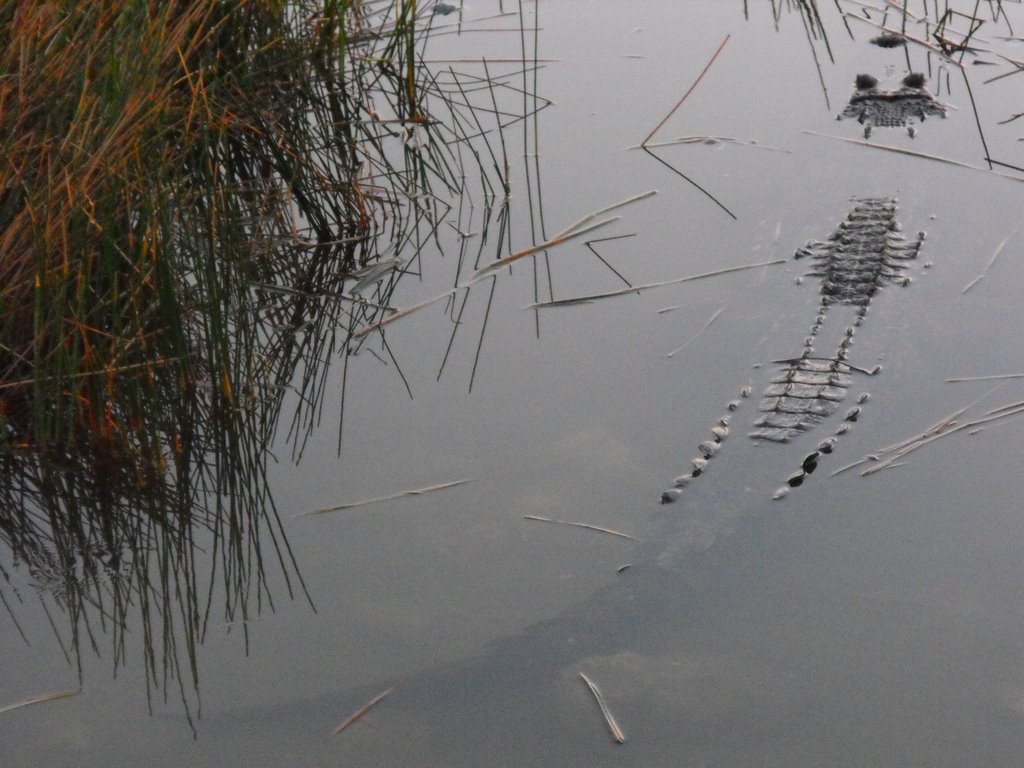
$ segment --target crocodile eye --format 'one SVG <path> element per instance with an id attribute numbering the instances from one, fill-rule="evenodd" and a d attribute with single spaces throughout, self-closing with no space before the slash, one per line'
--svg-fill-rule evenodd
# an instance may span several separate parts
<path id="1" fill-rule="evenodd" d="M 873 76 L 866 74 L 857 74 L 855 81 L 855 85 L 858 90 L 865 90 L 873 88 L 877 86 L 878 80 Z"/>

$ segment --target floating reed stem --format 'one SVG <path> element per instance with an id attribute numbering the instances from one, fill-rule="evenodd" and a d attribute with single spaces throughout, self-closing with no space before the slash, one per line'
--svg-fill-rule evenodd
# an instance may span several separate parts
<path id="1" fill-rule="evenodd" d="M 625 735 L 609 708 L 601 692 L 595 683 L 583 673 L 581 671 L 579 675 L 588 687 L 593 695 L 605 720 L 613 740 L 618 744 L 624 743 L 626 739 Z"/>
<path id="2" fill-rule="evenodd" d="M 626 539 L 636 540 L 634 536 L 626 534 L 610 529 L 586 523 L 557 520 L 539 516 L 525 515 L 524 519 L 549 523 L 569 526 L 587 529 Z"/>
<path id="3" fill-rule="evenodd" d="M 984 270 L 963 288 L 960 295 L 964 295 L 979 282 L 985 278 L 1013 235 L 1011 234 L 1004 239 L 995 250 Z"/>
<path id="4" fill-rule="evenodd" d="M 708 71 L 720 54 L 730 39 L 730 35 L 726 35 L 703 69 L 695 80 L 673 108 L 669 112 L 655 127 L 640 144 L 641 147 L 646 147 L 649 141 L 682 105 L 699 84 Z"/>
<path id="5" fill-rule="evenodd" d="M 371 700 L 347 718 L 332 731 L 331 736 L 336 736 L 362 718 L 390 693 L 395 687 L 391 687 L 378 694 Z"/>
<path id="6" fill-rule="evenodd" d="M 984 416 L 962 423 L 957 423 L 953 416 L 944 419 L 924 433 L 880 452 L 878 455 L 889 454 L 886 458 L 879 461 L 861 473 L 862 476 L 867 476 L 890 467 L 902 457 L 940 438 L 965 430 L 970 430 L 991 422 L 1024 414 L 1024 401 L 1012 403 L 990 411 Z"/>
<path id="7" fill-rule="evenodd" d="M 469 478 L 448 482 L 396 493 L 328 507 L 316 509 L 294 515 L 296 517 L 309 516 L 322 514 L 354 508 L 379 502 L 411 496 L 416 496 L 457 486 L 470 482 Z"/>
<path id="8" fill-rule="evenodd" d="M 33 705 L 74 696 L 80 694 L 82 690 L 68 690 L 54 693 L 35 696 L 16 703 L 0 707 L 0 713 L 4 713 Z"/>
<path id="9" fill-rule="evenodd" d="M 600 299 L 616 297 L 654 288 L 698 280 L 739 271 L 785 263 L 786 259 L 778 259 L 769 261 L 733 267 L 728 267 L 712 271 L 669 280 L 633 286 L 629 288 L 567 299 L 555 300 L 531 304 L 524 307 L 526 309 L 557 307 L 581 303 L 588 303 Z"/>
<path id="10" fill-rule="evenodd" d="M 521 259 L 561 244 L 618 220 L 617 216 L 593 222 L 598 216 L 654 195 L 656 191 L 652 190 L 631 197 L 587 215 L 555 236 L 541 243 L 511 254 L 495 261 L 478 270 L 468 279 L 443 293 L 420 302 L 404 309 L 398 310 L 383 319 L 360 328 L 352 334 L 353 338 L 360 338 L 417 311 L 468 288 L 494 272 Z"/>
<path id="11" fill-rule="evenodd" d="M 934 161 L 997 176 L 1019 182 L 1024 182 L 1024 178 L 1014 176 L 989 169 L 979 167 L 941 156 L 929 154 L 895 146 L 879 144 L 854 138 L 829 135 L 809 130 L 803 130 L 805 134 L 842 141 L 852 144 L 859 145 Z"/>

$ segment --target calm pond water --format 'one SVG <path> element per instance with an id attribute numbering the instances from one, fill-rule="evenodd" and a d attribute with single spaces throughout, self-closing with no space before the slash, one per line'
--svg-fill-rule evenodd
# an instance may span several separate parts
<path id="1" fill-rule="evenodd" d="M 878 474 L 832 473 L 969 407 L 960 423 L 1024 399 L 1021 380 L 946 381 L 1024 372 L 1020 204 L 1024 188 L 1013 178 L 839 140 L 864 138 L 856 120 L 837 121 L 861 73 L 892 91 L 909 71 L 920 72 L 949 113 L 920 123 L 914 139 L 902 128 L 875 128 L 869 140 L 982 168 L 985 156 L 1018 166 L 1024 125 L 1006 121 L 1024 106 L 1024 79 L 1009 60 L 1022 58 L 1020 3 L 1002 3 L 1007 19 L 985 24 L 962 72 L 920 46 L 886 49 L 868 43 L 878 29 L 820 4 L 829 47 L 810 36 L 795 2 L 774 19 L 770 3 L 698 0 L 632 3 L 571 0 L 539 5 L 537 93 L 552 102 L 525 135 L 518 124 L 506 136 L 512 168 L 511 238 L 518 249 L 550 236 L 595 210 L 651 189 L 659 193 L 615 212 L 621 218 L 591 235 L 600 254 L 634 285 L 779 259 L 785 263 L 534 313 L 534 270 L 525 260 L 498 274 L 488 315 L 489 282 L 474 287 L 440 380 L 452 325 L 442 302 L 388 328 L 387 341 L 414 397 L 374 335 L 349 363 L 342 456 L 336 455 L 341 365 L 335 364 L 322 418 L 297 465 L 282 439 L 271 474 L 275 498 L 313 603 L 289 599 L 272 572 L 275 608 L 249 623 L 248 655 L 238 625 L 214 626 L 199 652 L 201 715 L 194 740 L 173 690 L 148 715 L 139 658 L 132 649 L 115 679 L 109 651 L 83 653 L 82 694 L 2 714 L 0 765 L 299 766 L 1019 766 L 1024 752 L 1024 523 L 1020 503 L 1024 440 L 1019 419 L 997 420 L 938 439 Z M 836 414 L 789 445 L 748 440 L 761 395 L 785 359 L 799 354 L 821 302 L 819 283 L 792 254 L 810 240 L 828 238 L 860 197 L 897 197 L 904 236 L 927 233 L 908 286 L 880 289 L 851 349 L 850 362 L 881 373 L 857 375 Z M 28 645 L 8 620 L 0 624 L 0 705 L 79 685 L 41 612 L 28 600 L 16 610 Z M 622 289 L 622 281 L 577 240 L 548 252 L 555 298 Z M 439 59 L 520 56 L 520 40 L 479 33 L 435 37 L 429 51 Z M 721 451 L 672 505 L 658 502 L 747 384 Z M 704 135 L 738 140 L 674 144 L 652 151 L 715 195 L 735 219 L 656 158 L 635 148 L 686 93 L 727 35 L 728 41 L 699 84 L 651 142 Z M 404 278 L 394 300 L 404 307 L 450 288 L 456 261 L 425 247 L 422 278 Z M 777 502 L 771 497 L 820 441 L 834 433 L 861 392 L 870 394 L 858 419 L 805 483 Z M 465 485 L 317 516 L 294 516 L 309 510 L 465 479 Z M 627 739 L 615 745 L 580 671 L 596 682 Z M 332 739 L 334 727 L 386 689 L 391 693 L 363 718 Z M 582 522 L 629 534 L 634 540 L 524 517 Z M 497 4 L 466 0 L 467 18 L 485 17 Z M 828 327 L 853 323 L 851 307 L 832 308 Z M 843 9 L 882 21 L 873 4 L 839 3 Z"/>

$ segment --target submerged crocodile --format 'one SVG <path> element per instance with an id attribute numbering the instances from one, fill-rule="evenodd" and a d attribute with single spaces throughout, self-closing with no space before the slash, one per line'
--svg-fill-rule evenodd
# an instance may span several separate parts
<path id="1" fill-rule="evenodd" d="M 878 79 L 866 74 L 857 75 L 855 83 L 856 89 L 849 102 L 837 119 L 854 118 L 864 126 L 864 137 L 869 138 L 873 127 L 906 127 L 911 138 L 916 134 L 915 119 L 923 121 L 929 116 L 946 116 L 946 107 L 926 90 L 924 76 L 918 73 L 911 73 L 904 78 L 898 90 L 888 91 L 878 89 Z"/>
<path id="2" fill-rule="evenodd" d="M 811 242 L 796 251 L 795 259 L 809 258 L 813 265 L 807 275 L 820 278 L 821 304 L 799 357 L 773 361 L 784 366 L 772 379 L 760 402 L 758 416 L 749 435 L 756 440 L 783 443 L 812 428 L 838 410 L 857 374 L 874 375 L 880 369 L 864 370 L 847 361 L 856 331 L 863 323 L 872 298 L 879 289 L 888 284 L 906 285 L 910 280 L 904 273 L 905 262 L 917 258 L 925 233 L 907 241 L 900 233 L 895 198 L 867 198 L 854 200 L 855 205 L 828 240 Z M 725 414 L 711 429 L 711 439 L 700 443 L 690 471 L 676 479 L 674 486 L 662 494 L 662 503 L 674 502 L 692 480 L 702 474 L 728 435 L 731 415 Z M 853 307 L 852 321 L 847 325 L 844 317 L 834 351 L 827 356 L 816 355 L 814 345 L 826 332 L 831 309 L 838 304 Z M 802 460 L 800 467 L 776 493 L 776 499 L 803 482 L 806 475 L 814 471 L 821 456 L 832 452 L 836 437 L 828 438 Z M 857 419 L 867 394 L 860 395 L 857 406 L 849 408 L 836 435 L 844 433 Z M 741 398 L 728 403 L 728 411 L 736 411 L 752 390 L 748 385 L 741 392 Z"/>

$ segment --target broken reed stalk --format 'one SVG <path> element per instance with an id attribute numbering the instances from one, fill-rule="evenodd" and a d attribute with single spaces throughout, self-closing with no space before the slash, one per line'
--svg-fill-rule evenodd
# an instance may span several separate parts
<path id="1" fill-rule="evenodd" d="M 859 139 L 826 134 L 804 129 L 803 133 L 809 135 L 837 140 L 849 143 L 934 161 L 997 176 L 1018 182 L 1024 182 L 1024 178 L 1001 173 L 997 171 L 972 165 L 941 156 L 929 154 L 899 147 L 888 145 L 879 144 Z"/>
<path id="2" fill-rule="evenodd" d="M 674 279 L 652 283 L 638 285 L 623 289 L 567 299 L 555 300 L 526 305 L 524 309 L 544 308 L 566 306 L 581 303 L 588 303 L 596 300 L 626 295 L 654 288 L 699 280 L 730 273 L 785 263 L 787 259 L 777 259 L 764 262 L 725 268 Z"/>
<path id="3" fill-rule="evenodd" d="M 990 412 L 986 415 L 961 424 L 957 424 L 947 419 L 941 422 L 944 426 L 931 434 L 927 433 L 909 441 L 905 441 L 899 449 L 893 451 L 891 455 L 875 464 L 862 472 L 860 476 L 867 476 L 892 466 L 894 462 L 912 452 L 942 437 L 948 436 L 964 430 L 972 429 L 987 423 L 1024 414 L 1024 401 L 1003 406 Z"/>
<path id="4" fill-rule="evenodd" d="M 353 338 L 361 338 L 394 322 L 470 287 L 494 272 L 519 260 L 564 243 L 607 225 L 617 221 L 619 217 L 613 217 L 593 222 L 598 216 L 652 196 L 657 192 L 653 190 L 630 197 L 585 216 L 569 227 L 546 241 L 506 256 L 477 270 L 470 278 L 439 295 L 429 298 L 411 306 L 396 311 L 392 314 L 357 330 L 352 334 Z"/>
<path id="5" fill-rule="evenodd" d="M 723 143 L 781 152 L 791 154 L 790 150 L 763 144 L 756 142 L 729 137 L 709 136 L 684 136 L 673 139 L 629 147 L 630 150 L 647 148 L 648 149 L 680 145 L 699 144 L 712 144 Z"/>
<path id="6" fill-rule="evenodd" d="M 1024 374 L 995 374 L 991 376 L 965 376 L 953 379 L 945 379 L 946 384 L 962 383 L 968 381 L 999 381 L 1007 379 L 1024 379 Z"/>
<path id="7" fill-rule="evenodd" d="M 964 295 L 979 282 L 985 278 L 997 259 L 1000 255 L 1009 241 L 1015 235 L 1011 234 L 1004 239 L 999 245 L 994 252 L 984 270 L 963 288 L 960 295 Z"/>
<path id="8" fill-rule="evenodd" d="M 585 241 L 584 245 L 597 257 L 599 261 L 621 280 L 627 287 L 632 287 L 632 283 L 605 259 L 594 246 L 595 243 L 602 243 L 627 238 L 634 237 L 636 233 L 616 235 Z"/>
<path id="9" fill-rule="evenodd" d="M 683 344 L 667 354 L 666 357 L 671 358 L 673 357 L 688 346 L 696 339 L 706 331 L 722 313 L 725 309 L 724 305 L 716 311 L 709 319 L 702 328 L 695 333 Z"/>
<path id="10" fill-rule="evenodd" d="M 609 708 L 601 692 L 595 683 L 583 673 L 581 671 L 579 675 L 592 693 L 606 722 L 608 728 L 613 740 L 618 744 L 623 744 L 626 739 L 625 735 Z"/>
<path id="11" fill-rule="evenodd" d="M 730 38 L 727 34 L 721 43 L 694 82 L 677 103 L 640 144 L 639 148 L 698 190 L 713 202 L 735 221 L 737 216 L 708 190 L 674 166 L 655 154 L 647 145 L 650 140 L 681 106 L 701 81 L 719 55 Z"/>
<path id="12" fill-rule="evenodd" d="M 82 690 L 78 689 L 40 695 L 12 704 L 0 707 L 0 713 L 4 713 L 25 707 L 51 701 L 75 696 L 80 694 Z"/>
<path id="13" fill-rule="evenodd" d="M 727 34 L 696 79 L 673 108 L 669 112 L 655 127 L 640 144 L 640 148 L 644 148 L 651 139 L 682 105 L 699 84 L 708 71 L 720 54 L 731 37 Z"/>
<path id="14" fill-rule="evenodd" d="M 372 498 L 323 508 L 319 508 L 294 515 L 294 517 L 300 517 L 324 514 L 363 506 L 379 502 L 412 496 L 416 496 L 457 486 L 470 482 L 469 478 L 455 481 L 446 482 L 425 487 Z"/>
<path id="15" fill-rule="evenodd" d="M 363 717 L 368 713 L 394 689 L 394 686 L 376 695 L 373 699 L 352 714 L 341 723 L 332 731 L 331 736 L 336 736 L 352 725 Z"/>
<path id="16" fill-rule="evenodd" d="M 636 540 L 635 537 L 618 531 L 590 524 L 578 522 L 557 520 L 540 516 L 528 515 L 524 515 L 524 519 L 562 525 L 581 528 L 631 540 Z"/>
<path id="17" fill-rule="evenodd" d="M 872 454 L 865 456 L 858 460 L 834 470 L 829 476 L 833 477 L 867 463 L 879 461 L 879 456 L 897 451 L 909 445 L 936 434 L 956 424 L 956 419 L 972 406 L 969 405 L 941 419 L 923 432 L 911 437 L 885 447 Z"/>

